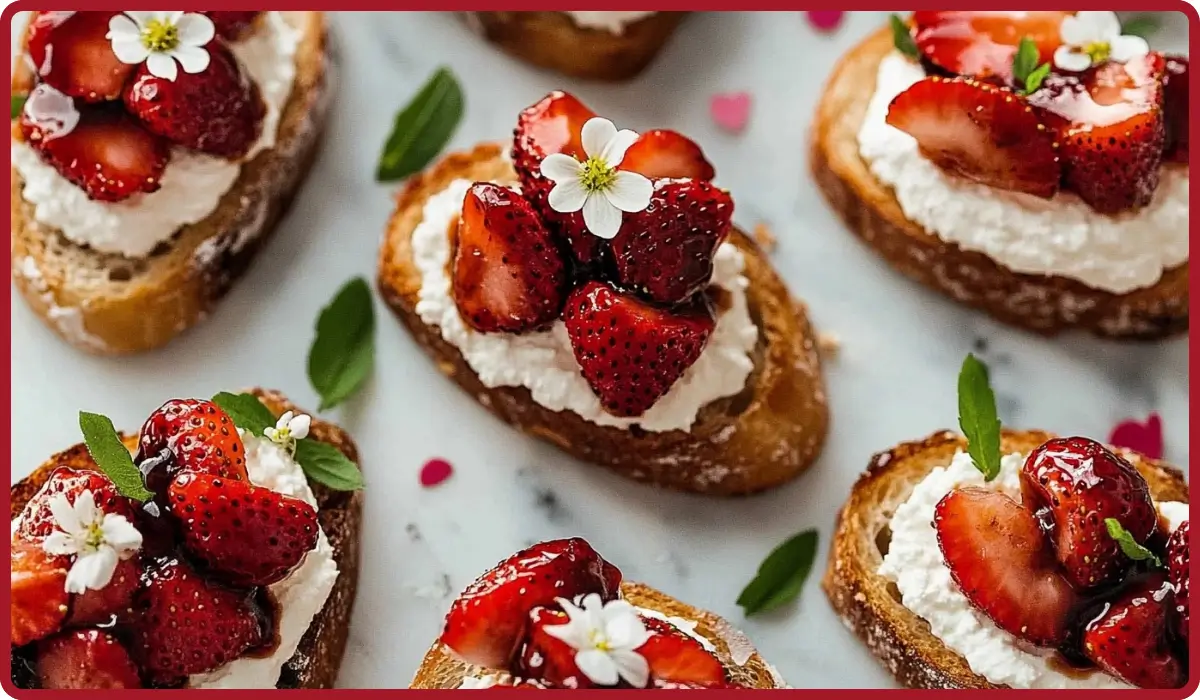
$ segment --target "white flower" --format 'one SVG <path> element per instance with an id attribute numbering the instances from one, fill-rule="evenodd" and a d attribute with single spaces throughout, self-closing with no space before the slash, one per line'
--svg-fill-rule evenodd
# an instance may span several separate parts
<path id="1" fill-rule="evenodd" d="M 65 590 L 70 593 L 82 593 L 87 589 L 100 590 L 109 584 L 119 560 L 131 557 L 142 546 L 142 536 L 123 515 L 106 513 L 97 507 L 91 490 L 85 490 L 76 497 L 73 505 L 63 493 L 53 495 L 48 504 L 58 529 L 50 534 L 43 543 L 43 549 L 52 556 L 76 556 L 67 576 Z"/>
<path id="2" fill-rule="evenodd" d="M 648 208 L 653 190 L 650 180 L 638 173 L 618 170 L 627 150 L 639 137 L 634 131 L 616 129 L 610 120 L 592 117 L 581 129 L 581 143 L 587 158 L 582 164 L 566 154 L 553 154 L 546 157 L 541 164 L 541 173 L 556 184 L 547 196 L 550 208 L 562 213 L 571 213 L 582 210 L 585 226 L 592 234 L 605 239 L 612 239 L 618 234 L 622 221 L 622 212 L 638 212 Z"/>
<path id="3" fill-rule="evenodd" d="M 622 599 L 604 604 L 598 594 L 590 594 L 583 598 L 581 608 L 564 599 L 557 600 L 568 616 L 569 623 L 544 627 L 546 633 L 563 641 L 576 650 L 575 663 L 583 674 L 594 683 L 604 686 L 614 686 L 622 679 L 637 688 L 645 688 L 649 681 L 649 668 L 647 660 L 636 650 L 646 643 L 650 636 L 635 608 Z"/>
<path id="4" fill-rule="evenodd" d="M 274 428 L 269 427 L 264 430 L 264 436 L 270 440 L 289 450 L 294 450 L 296 441 L 303 439 L 308 436 L 311 424 L 311 417 L 305 414 L 296 415 L 291 410 L 279 417 Z"/>
<path id="5" fill-rule="evenodd" d="M 1076 72 L 1084 71 L 1092 65 L 1111 60 L 1121 63 L 1148 53 L 1149 47 L 1144 38 L 1122 35 L 1119 19 L 1113 11 L 1081 11 L 1074 15 L 1065 17 L 1060 28 L 1060 36 L 1063 42 L 1054 55 L 1054 63 L 1060 69 Z"/>
<path id="6" fill-rule="evenodd" d="M 209 66 L 210 55 L 203 47 L 215 37 L 215 27 L 211 19 L 202 14 L 179 11 L 127 11 L 111 17 L 107 37 L 111 42 L 113 51 L 119 60 L 127 64 L 138 64 L 145 62 L 150 73 L 165 80 L 174 81 L 178 74 L 176 60 L 186 73 L 200 73 Z"/>

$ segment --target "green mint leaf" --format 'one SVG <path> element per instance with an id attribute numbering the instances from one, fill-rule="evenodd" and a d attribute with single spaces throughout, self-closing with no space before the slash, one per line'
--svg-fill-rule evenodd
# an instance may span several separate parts
<path id="1" fill-rule="evenodd" d="M 745 616 L 749 616 L 777 608 L 797 597 L 812 569 L 817 550 L 818 534 L 816 530 L 807 530 L 791 538 L 772 551 L 761 564 L 754 579 L 743 589 L 736 602 L 744 611 Z"/>
<path id="2" fill-rule="evenodd" d="M 11 119 L 17 119 L 20 115 L 24 107 L 24 105 L 27 99 L 27 95 L 11 95 Z"/>
<path id="3" fill-rule="evenodd" d="M 363 479 L 359 467 L 333 445 L 309 438 L 305 438 L 296 444 L 295 458 L 308 478 L 335 490 L 344 491 L 357 490 L 363 488 Z"/>
<path id="4" fill-rule="evenodd" d="M 894 47 L 904 55 L 913 60 L 918 60 L 920 56 L 918 48 L 913 38 L 909 27 L 906 22 L 897 15 L 893 14 L 890 17 L 890 23 L 893 35 Z"/>
<path id="5" fill-rule="evenodd" d="M 1133 561 L 1149 561 L 1156 567 L 1163 568 L 1161 560 L 1151 551 L 1136 541 L 1132 534 L 1122 526 L 1116 518 L 1106 518 L 1104 522 L 1109 536 L 1118 543 L 1123 553 Z"/>
<path id="6" fill-rule="evenodd" d="M 235 426 L 258 436 L 262 436 L 265 429 L 276 425 L 276 418 L 268 408 L 255 396 L 247 393 L 235 394 L 227 392 L 221 392 L 212 397 L 212 401 L 226 413 L 233 421 Z"/>
<path id="7" fill-rule="evenodd" d="M 348 398 L 362 385 L 372 370 L 374 359 L 374 316 L 370 288 L 361 276 L 347 283 L 321 312 L 316 323 L 316 334 L 308 356 L 308 374 L 310 382 L 321 398 L 319 412 L 334 407 Z"/>
<path id="8" fill-rule="evenodd" d="M 88 450 L 97 465 L 112 481 L 122 495 L 143 502 L 152 499 L 154 494 L 145 488 L 141 473 L 135 464 L 129 451 L 123 443 L 110 419 L 105 416 L 81 411 L 79 415 L 79 424 Z"/>
<path id="9" fill-rule="evenodd" d="M 391 133 L 387 139 L 377 167 L 377 180 L 383 182 L 401 179 L 421 170 L 439 154 L 453 135 L 462 117 L 464 102 L 462 90 L 453 73 L 447 67 L 441 67 L 434 73 L 417 94 L 397 116 Z"/>
<path id="10" fill-rule="evenodd" d="M 1137 36 L 1147 39 L 1152 35 L 1157 32 L 1161 25 L 1161 21 L 1160 16 L 1150 13 L 1142 13 L 1127 19 L 1122 25 L 1120 34 Z"/>
<path id="11" fill-rule="evenodd" d="M 1000 468 L 1000 422 L 998 418 L 995 397 L 990 384 L 987 367 L 972 354 L 968 354 L 963 363 L 958 382 L 959 424 L 968 441 L 968 452 L 977 468 L 984 476 L 986 481 L 991 481 L 998 475 Z"/>
<path id="12" fill-rule="evenodd" d="M 1038 90 L 1044 80 L 1049 74 L 1051 67 L 1049 63 L 1043 63 L 1032 71 L 1025 79 L 1025 87 L 1023 93 L 1027 95 L 1032 93 Z"/>
<path id="13" fill-rule="evenodd" d="M 1015 79 L 1020 83 L 1024 84 L 1027 78 L 1038 65 L 1040 54 L 1036 44 L 1028 37 L 1022 37 L 1012 61 L 1012 72 Z"/>

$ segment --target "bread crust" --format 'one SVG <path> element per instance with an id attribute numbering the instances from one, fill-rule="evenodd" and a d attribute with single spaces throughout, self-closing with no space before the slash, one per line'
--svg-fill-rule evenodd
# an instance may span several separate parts
<path id="1" fill-rule="evenodd" d="M 934 468 L 948 465 L 956 451 L 966 449 L 966 439 L 947 430 L 918 441 L 904 443 L 872 457 L 866 471 L 860 476 L 839 516 L 822 586 L 837 614 L 903 686 L 911 688 L 993 688 L 998 687 L 971 671 L 965 659 L 944 645 L 929 629 L 928 623 L 901 604 L 891 583 L 877 573 L 883 558 L 878 541 L 898 506 L 908 500 L 913 488 Z M 1172 466 L 1127 450 L 1117 450 L 1146 478 L 1155 501 L 1188 501 L 1188 488 L 1181 472 Z M 1002 453 L 1027 453 L 1055 436 L 1043 431 L 1003 431 Z"/>
<path id="2" fill-rule="evenodd" d="M 656 611 L 665 615 L 697 622 L 696 632 L 711 642 L 716 648 L 716 654 L 724 665 L 732 681 L 745 687 L 756 689 L 777 689 L 787 687 L 777 671 L 761 657 L 747 638 L 721 617 L 679 601 L 644 584 L 625 582 L 621 586 L 624 598 L 637 607 Z M 489 672 L 461 661 L 447 647 L 436 641 L 424 658 L 410 686 L 411 689 L 456 689 L 464 678 Z"/>
<path id="3" fill-rule="evenodd" d="M 966 251 L 935 236 L 905 217 L 890 188 L 877 181 L 859 155 L 857 135 L 873 93 L 879 62 L 894 49 L 890 31 L 883 28 L 841 58 L 824 91 L 811 132 L 810 163 L 815 180 L 831 204 L 853 232 L 903 274 L 962 303 L 986 311 L 1000 321 L 1048 336 L 1075 328 L 1111 338 L 1152 340 L 1185 333 L 1188 327 L 1188 262 L 1166 271 L 1155 285 L 1123 294 L 1109 293 L 1063 277 L 1015 273 L 982 253 Z"/>
<path id="4" fill-rule="evenodd" d="M 292 658 L 283 667 L 277 688 L 327 689 L 333 686 L 343 658 L 358 581 L 363 491 L 335 491 L 315 482 L 309 483 L 318 503 L 318 519 L 332 548 L 339 574 L 324 607 L 315 616 Z M 10 488 L 10 519 L 15 519 L 59 465 L 80 469 L 97 469 L 85 445 L 81 443 L 51 457 L 29 475 Z M 358 450 L 350 435 L 337 426 L 313 416 L 310 438 L 332 445 L 352 461 L 359 463 Z M 289 410 L 304 412 L 279 392 L 253 388 L 253 392 L 276 417 Z M 137 434 L 122 434 L 123 441 L 131 449 L 136 448 Z"/>
<path id="5" fill-rule="evenodd" d="M 681 490 L 717 495 L 738 495 L 764 490 L 794 478 L 817 457 L 827 432 L 828 414 L 817 348 L 804 306 L 794 301 L 764 255 L 746 235 L 734 229 L 729 239 L 744 253 L 750 313 L 761 334 L 752 354 L 755 366 L 742 393 L 704 406 L 690 431 L 651 432 L 599 426 L 570 411 L 553 411 L 535 402 L 525 387 L 485 387 L 458 350 L 443 339 L 439 328 L 426 325 L 416 312 L 422 278 L 413 261 L 410 238 L 421 219 L 426 200 L 456 179 L 513 181 L 516 177 L 497 144 L 483 144 L 468 152 L 454 153 L 408 182 L 401 192 L 381 248 L 378 279 L 381 295 L 442 372 L 497 416 L 527 433 L 552 443 L 579 459 L 608 467 L 631 478 Z"/>
<path id="6" fill-rule="evenodd" d="M 23 183 L 15 168 L 10 168 L 13 281 L 32 309 L 52 330 L 74 346 L 94 354 L 123 355 L 158 348 L 207 316 L 236 280 L 245 273 L 287 209 L 313 161 L 330 102 L 326 21 L 322 12 L 284 12 L 287 22 L 306 30 L 296 53 L 297 71 L 291 95 L 282 112 L 276 145 L 244 164 L 235 183 L 205 220 L 180 228 L 165 250 L 133 261 L 117 254 L 104 254 L 70 242 L 60 232 L 35 221 L 33 205 L 22 199 Z M 33 76 L 25 62 L 19 62 L 13 81 L 14 93 L 26 93 L 32 86 Z M 96 276 L 108 274 L 105 282 L 96 282 Z"/>
<path id="7" fill-rule="evenodd" d="M 508 54 L 537 66 L 578 78 L 605 81 L 622 81 L 636 76 L 651 62 L 687 13 L 683 12 L 659 12 L 627 24 L 619 34 L 600 28 L 580 27 L 565 12 L 549 11 L 478 11 L 458 13 L 470 28 Z"/>

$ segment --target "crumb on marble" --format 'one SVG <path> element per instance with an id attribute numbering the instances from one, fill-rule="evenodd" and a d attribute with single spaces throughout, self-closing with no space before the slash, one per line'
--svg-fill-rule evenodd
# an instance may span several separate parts
<path id="1" fill-rule="evenodd" d="M 841 345 L 841 339 L 837 334 L 830 332 L 820 332 L 818 335 L 818 349 L 820 354 L 826 358 L 835 358 L 839 353 Z"/>

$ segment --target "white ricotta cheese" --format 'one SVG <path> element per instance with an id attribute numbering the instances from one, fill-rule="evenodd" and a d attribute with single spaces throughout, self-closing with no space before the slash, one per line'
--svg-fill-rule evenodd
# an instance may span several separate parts
<path id="1" fill-rule="evenodd" d="M 626 26 L 657 13 L 653 11 L 565 11 L 576 25 L 583 28 L 598 29 L 604 30 L 617 35 L 623 34 Z"/>

